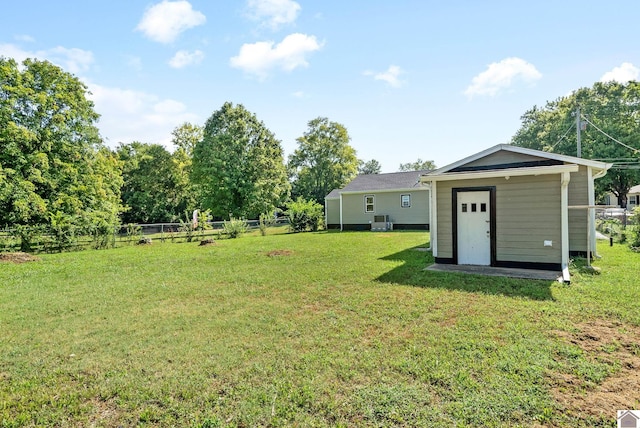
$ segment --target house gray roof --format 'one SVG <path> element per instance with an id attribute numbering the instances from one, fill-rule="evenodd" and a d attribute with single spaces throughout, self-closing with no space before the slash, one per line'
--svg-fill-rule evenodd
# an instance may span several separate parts
<path id="1" fill-rule="evenodd" d="M 414 171 L 378 174 L 370 174 L 358 175 L 342 189 L 333 189 L 324 199 L 336 199 L 340 197 L 340 193 L 347 192 L 351 192 L 355 193 L 362 192 L 387 191 L 398 190 L 404 190 L 423 187 L 420 183 L 420 176 L 429 172 L 429 170 Z"/>
<path id="2" fill-rule="evenodd" d="M 636 185 L 636 186 L 631 187 L 628 192 L 628 194 L 635 194 L 640 193 L 640 185 Z"/>

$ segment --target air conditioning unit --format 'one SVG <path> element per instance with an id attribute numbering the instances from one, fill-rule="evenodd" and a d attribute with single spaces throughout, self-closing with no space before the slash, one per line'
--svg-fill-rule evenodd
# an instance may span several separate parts
<path id="1" fill-rule="evenodd" d="M 371 224 L 371 230 L 374 231 L 383 231 L 392 230 L 393 225 L 390 223 L 388 215 L 375 215 L 374 220 Z"/>

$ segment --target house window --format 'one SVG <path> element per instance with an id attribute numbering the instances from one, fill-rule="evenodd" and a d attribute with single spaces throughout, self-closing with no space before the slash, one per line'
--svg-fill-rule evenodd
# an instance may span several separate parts
<path id="1" fill-rule="evenodd" d="M 365 209 L 365 213 L 374 213 L 375 211 L 375 200 L 374 195 L 366 195 L 364 198 Z"/>
<path id="2" fill-rule="evenodd" d="M 401 207 L 406 208 L 411 206 L 411 195 L 409 194 L 402 194 L 401 197 Z"/>

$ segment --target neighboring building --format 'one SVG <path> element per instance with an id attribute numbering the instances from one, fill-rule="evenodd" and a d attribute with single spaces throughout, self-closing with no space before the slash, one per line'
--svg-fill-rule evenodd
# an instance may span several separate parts
<path id="1" fill-rule="evenodd" d="M 627 210 L 629 211 L 633 211 L 633 209 L 640 206 L 640 185 L 637 185 L 630 188 L 628 193 Z"/>
<path id="2" fill-rule="evenodd" d="M 431 246 L 436 263 L 481 265 L 503 267 L 561 270 L 565 279 L 569 280 L 568 265 L 570 255 L 586 255 L 595 253 L 595 214 L 594 179 L 604 176 L 611 164 L 506 145 L 498 145 L 422 176 L 422 182 L 430 185 L 431 215 Z"/>
<path id="3" fill-rule="evenodd" d="M 429 230 L 429 195 L 428 186 L 421 184 L 420 177 L 429 171 L 412 171 L 393 173 L 358 175 L 342 189 L 335 189 L 325 197 L 325 215 L 327 228 L 345 230 L 367 230 L 406 229 Z"/>

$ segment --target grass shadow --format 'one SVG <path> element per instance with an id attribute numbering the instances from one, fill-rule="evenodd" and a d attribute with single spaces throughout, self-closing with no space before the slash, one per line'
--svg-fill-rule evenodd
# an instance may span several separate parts
<path id="1" fill-rule="evenodd" d="M 382 260 L 403 262 L 399 266 L 379 276 L 375 280 L 379 282 L 414 286 L 428 288 L 455 290 L 468 292 L 526 298 L 533 300 L 555 300 L 551 291 L 551 286 L 555 281 L 534 280 L 460 273 L 428 271 L 424 269 L 435 262 L 431 252 L 418 247 L 414 247 L 380 258 Z"/>

